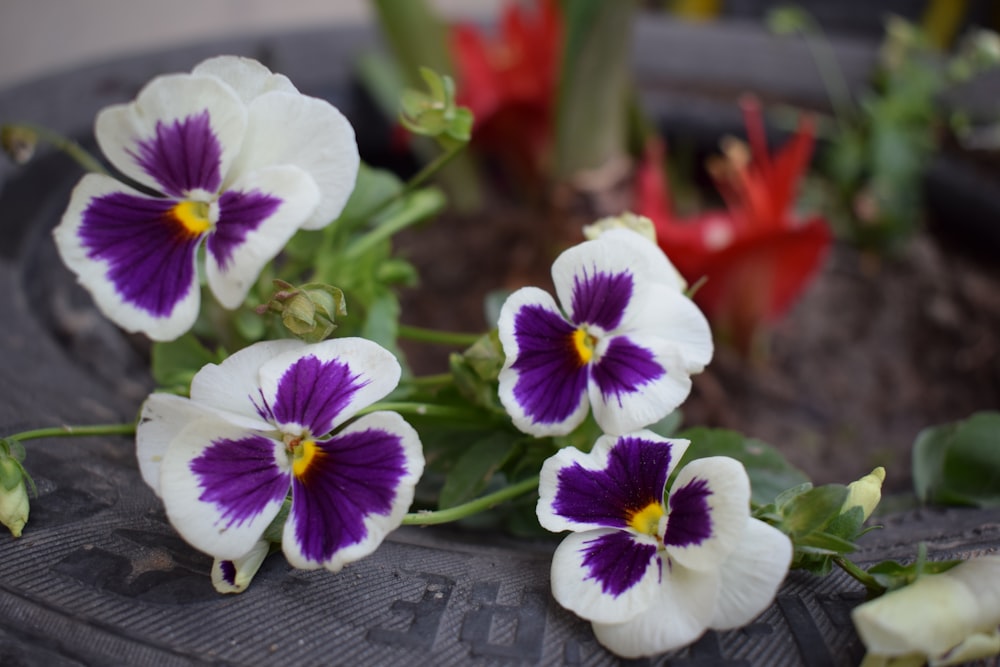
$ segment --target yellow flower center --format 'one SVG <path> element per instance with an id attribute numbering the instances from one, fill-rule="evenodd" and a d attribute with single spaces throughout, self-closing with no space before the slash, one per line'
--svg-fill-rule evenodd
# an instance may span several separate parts
<path id="1" fill-rule="evenodd" d="M 577 329 L 573 332 L 572 339 L 573 346 L 579 358 L 582 366 L 588 363 L 592 360 L 594 353 L 594 348 L 597 342 L 595 337 L 588 333 L 583 327 Z"/>
<path id="2" fill-rule="evenodd" d="M 178 203 L 170 210 L 171 216 L 189 233 L 193 236 L 198 236 L 206 232 L 211 228 L 210 211 L 210 205 L 206 202 L 186 200 Z"/>
<path id="3" fill-rule="evenodd" d="M 639 533 L 656 536 L 658 533 L 659 523 L 664 514 L 661 503 L 653 502 L 643 508 L 633 513 L 628 520 L 628 525 Z"/>
<path id="4" fill-rule="evenodd" d="M 293 472 L 295 476 L 300 478 L 304 476 L 315 458 L 323 454 L 314 440 L 306 439 L 299 442 L 293 446 L 291 451 L 293 458 Z"/>

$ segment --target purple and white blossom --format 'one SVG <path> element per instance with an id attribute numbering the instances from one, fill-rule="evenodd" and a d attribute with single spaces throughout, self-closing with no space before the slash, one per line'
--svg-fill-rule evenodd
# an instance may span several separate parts
<path id="1" fill-rule="evenodd" d="M 622 657 L 650 656 L 687 645 L 710 629 L 731 629 L 747 624 L 768 606 L 789 569 L 793 545 L 784 533 L 750 516 L 750 482 L 741 463 L 725 456 L 692 460 L 679 471 L 667 495 L 666 482 L 690 443 L 685 440 L 670 440 L 645 430 L 618 436 L 602 436 L 589 454 L 568 446 L 547 460 L 541 470 L 537 515 L 542 526 L 551 531 L 574 531 L 556 548 L 551 569 L 552 592 L 558 603 L 591 622 L 597 640 Z"/>
<path id="2" fill-rule="evenodd" d="M 506 359 L 499 376 L 499 397 L 519 430 L 538 436 L 569 434 L 591 412 L 604 433 L 620 434 L 642 428 L 665 417 L 687 397 L 691 386 L 690 374 L 700 372 L 712 357 L 713 347 L 709 325 L 699 310 L 682 292 L 682 283 L 666 256 L 653 244 L 630 230 L 614 229 L 562 252 L 551 268 L 559 303 L 540 288 L 528 287 L 517 290 L 505 302 L 497 324 Z"/>
<path id="3" fill-rule="evenodd" d="M 153 393 L 144 404 L 137 432 L 137 453 L 142 477 L 164 501 L 168 518 L 182 537 L 195 547 L 221 561 L 241 562 L 255 549 L 290 493 L 291 504 L 282 534 L 282 548 L 289 563 L 298 568 L 338 570 L 345 564 L 370 554 L 388 533 L 400 525 L 425 464 L 417 432 L 397 413 L 377 410 L 348 422 L 357 412 L 388 394 L 398 383 L 401 368 L 393 355 L 375 343 L 359 338 L 342 338 L 311 345 L 289 340 L 261 342 L 237 352 L 218 365 L 207 365 L 193 377 L 189 398 Z"/>
<path id="4" fill-rule="evenodd" d="M 200 298 L 197 256 L 203 246 L 205 259 L 204 276 L 217 301 L 230 310 L 240 305 L 265 264 L 274 257 L 297 230 L 320 228 L 338 216 L 354 186 L 360 161 L 353 130 L 342 114 L 326 101 L 300 94 L 285 76 L 276 75 L 254 60 L 223 55 L 201 63 L 190 73 L 159 76 L 146 85 L 133 102 L 103 109 L 95 121 L 95 137 L 112 166 L 150 192 L 142 192 L 104 174 L 87 174 L 76 187 L 55 236 L 60 255 L 105 314 L 123 328 L 160 340 L 172 340 L 190 329 L 197 316 Z"/>

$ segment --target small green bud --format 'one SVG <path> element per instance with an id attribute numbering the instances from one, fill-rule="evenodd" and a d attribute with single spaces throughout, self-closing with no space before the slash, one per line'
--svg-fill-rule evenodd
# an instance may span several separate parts
<path id="1" fill-rule="evenodd" d="M 400 123 L 407 129 L 416 134 L 435 138 L 444 148 L 449 149 L 466 143 L 470 140 L 473 121 L 473 116 L 469 108 L 456 106 L 454 81 L 448 76 L 442 75 L 427 67 L 420 67 L 420 73 L 428 87 L 429 93 L 408 88 L 402 93 L 400 101 Z"/>
<path id="2" fill-rule="evenodd" d="M 4 125 L 0 130 L 0 146 L 17 165 L 25 164 L 33 157 L 38 142 L 38 137 L 35 131 L 27 127 L 15 125 Z"/>
<path id="3" fill-rule="evenodd" d="M 310 283 L 297 288 L 284 281 L 275 280 L 274 284 L 278 289 L 269 302 L 257 308 L 257 313 L 273 312 L 279 314 L 286 329 L 295 336 L 309 343 L 314 343 L 326 339 L 337 327 L 336 318 L 346 316 L 346 302 L 343 292 L 339 288 L 319 283 Z"/>
<path id="4" fill-rule="evenodd" d="M 583 233 L 586 239 L 591 240 L 598 238 L 603 232 L 613 229 L 625 228 L 638 233 L 654 244 L 657 242 L 654 223 L 647 217 L 628 212 L 616 216 L 611 216 L 600 219 L 589 225 L 583 226 Z"/>
<path id="5" fill-rule="evenodd" d="M 881 466 L 874 469 L 871 473 L 848 485 L 848 495 L 842 507 L 842 512 L 846 512 L 856 507 L 861 507 L 864 519 L 868 519 L 881 500 L 881 488 L 886 476 L 885 469 Z"/>
<path id="6" fill-rule="evenodd" d="M 781 6 L 772 10 L 767 14 L 765 19 L 768 29 L 772 32 L 778 35 L 786 35 L 798 32 L 807 33 L 811 26 L 810 18 L 807 13 L 798 7 L 790 6 Z"/>
<path id="7" fill-rule="evenodd" d="M 25 472 L 18 461 L 5 453 L 0 453 L 0 522 L 8 528 L 14 537 L 20 537 L 29 516 L 29 503 L 25 480 Z"/>

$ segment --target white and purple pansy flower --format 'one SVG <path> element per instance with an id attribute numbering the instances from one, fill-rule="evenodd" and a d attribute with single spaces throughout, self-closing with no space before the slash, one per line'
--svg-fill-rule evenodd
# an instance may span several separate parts
<path id="1" fill-rule="evenodd" d="M 499 396 L 517 428 L 537 436 L 568 434 L 585 419 L 589 409 L 604 433 L 623 434 L 659 421 L 684 401 L 691 389 L 690 374 L 700 372 L 711 359 L 713 347 L 709 325 L 699 309 L 682 292 L 683 283 L 667 258 L 656 246 L 635 232 L 615 228 L 565 251 L 553 263 L 552 274 L 559 302 L 540 288 L 528 287 L 517 290 L 504 302 L 497 326 L 506 358 L 499 376 Z"/>
<path id="2" fill-rule="evenodd" d="M 650 656 L 687 645 L 710 629 L 731 629 L 747 624 L 769 605 L 789 569 L 793 545 L 784 533 L 750 516 L 750 483 L 741 463 L 725 456 L 692 460 L 679 471 L 667 496 L 665 487 L 673 470 L 689 444 L 687 440 L 670 440 L 646 430 L 618 436 L 602 436 L 589 454 L 568 446 L 542 464 L 537 512 L 541 525 L 552 532 L 573 531 L 558 547 L 553 557 L 551 576 L 553 597 L 563 606 L 591 622 L 597 640 L 622 657 Z"/>
<path id="3" fill-rule="evenodd" d="M 194 375 L 189 398 L 153 393 L 144 404 L 137 432 L 137 453 L 142 477 L 162 499 L 171 524 L 191 545 L 221 561 L 231 561 L 228 584 L 237 586 L 238 567 L 254 549 L 290 494 L 291 504 L 282 534 L 282 548 L 291 566 L 308 569 L 324 567 L 333 571 L 374 551 L 387 533 L 400 525 L 425 464 L 418 434 L 397 412 L 375 411 L 348 422 L 355 414 L 392 391 L 400 376 L 400 366 L 392 354 L 375 343 L 359 338 L 342 338 L 310 345 L 293 340 L 263 341 L 237 352 L 218 365 L 210 364 Z M 223 562 L 219 577 L 226 579 Z"/>
<path id="4" fill-rule="evenodd" d="M 203 62 L 188 74 L 163 75 L 146 84 L 133 102 L 103 109 L 95 121 L 95 136 L 105 156 L 122 173 L 156 195 L 136 190 L 104 174 L 87 174 L 76 187 L 55 236 L 60 255 L 107 316 L 128 331 L 144 333 L 156 340 L 172 340 L 189 329 L 197 317 L 199 302 L 198 249 L 204 246 L 205 278 L 216 299 L 227 309 L 240 306 L 264 265 L 274 257 L 297 230 L 320 228 L 338 216 L 354 187 L 360 160 L 353 129 L 341 113 L 328 102 L 300 94 L 286 77 L 274 74 L 252 59 L 223 56 Z"/>

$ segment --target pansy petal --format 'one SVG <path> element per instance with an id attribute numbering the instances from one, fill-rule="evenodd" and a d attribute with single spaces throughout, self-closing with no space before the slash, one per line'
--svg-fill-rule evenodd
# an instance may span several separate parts
<path id="1" fill-rule="evenodd" d="M 665 254 L 654 241 L 648 239 L 638 232 L 627 228 L 616 228 L 606 230 L 599 237 L 604 240 L 613 240 L 626 246 L 633 256 L 641 256 L 643 263 L 648 270 L 646 279 L 680 293 L 687 288 L 686 282 L 680 273 Z"/>
<path id="2" fill-rule="evenodd" d="M 540 474 L 537 513 L 541 526 L 554 532 L 566 530 L 582 531 L 602 527 L 628 528 L 643 512 L 661 514 L 665 482 L 673 469 L 686 450 L 689 440 L 669 440 L 649 431 L 639 431 L 618 437 L 604 436 L 598 439 L 590 453 L 585 453 L 574 447 L 565 447 L 544 462 Z M 656 529 L 657 521 L 653 520 L 651 527 Z"/>
<path id="3" fill-rule="evenodd" d="M 108 107 L 99 113 L 95 122 L 95 136 L 104 154 L 120 171 L 144 185 L 178 198 L 185 198 L 190 194 L 201 193 L 203 197 L 216 192 L 240 148 L 247 124 L 247 108 L 231 88 L 215 77 L 175 74 L 158 77 L 146 85 L 132 103 Z"/>
<path id="4" fill-rule="evenodd" d="M 650 297 L 657 307 L 646 309 L 634 324 L 637 329 L 654 332 L 677 348 L 683 361 L 683 369 L 689 374 L 700 373 L 711 360 L 714 352 L 714 346 L 710 326 L 705 316 L 695 303 L 683 294 L 663 286 L 651 286 Z"/>
<path id="5" fill-rule="evenodd" d="M 736 628 L 746 625 L 767 608 L 773 600 L 788 571 L 792 556 L 792 543 L 788 536 L 777 529 L 759 520 L 751 518 L 740 543 L 721 567 L 721 586 L 714 613 L 708 627 L 721 630 Z"/>
<path id="6" fill-rule="evenodd" d="M 360 338 L 342 338 L 324 341 L 282 354 L 264 365 L 260 371 L 262 394 L 277 424 L 287 433 L 298 430 L 315 438 L 324 435 L 365 407 L 382 398 L 395 388 L 401 375 L 401 367 L 393 354 L 374 342 Z"/>
<path id="7" fill-rule="evenodd" d="M 194 547 L 219 559 L 241 558 L 251 549 L 277 514 L 290 488 L 290 472 L 283 443 L 215 420 L 205 419 L 189 424 L 171 443 L 163 459 L 160 484 L 167 515 L 175 529 Z"/>
<path id="8" fill-rule="evenodd" d="M 246 347 L 230 355 L 219 364 L 208 364 L 196 373 L 191 382 L 190 395 L 192 401 L 207 406 L 239 415 L 251 421 L 243 423 L 248 427 L 263 431 L 271 429 L 272 414 L 260 391 L 260 371 L 262 366 L 280 355 L 305 348 L 306 344 L 300 340 L 281 339 L 269 341 L 262 341 Z"/>
<path id="9" fill-rule="evenodd" d="M 247 554 L 239 558 L 226 560 L 220 559 L 214 559 L 211 571 L 211 579 L 216 592 L 223 594 L 241 593 L 247 588 L 270 551 L 270 543 L 262 540 L 256 543 Z"/>
<path id="10" fill-rule="evenodd" d="M 593 623 L 592 627 L 597 641 L 617 655 L 626 658 L 635 658 L 655 655 L 685 646 L 693 642 L 703 634 L 711 617 L 720 585 L 720 580 L 717 571 L 697 572 L 675 564 L 662 576 L 653 601 L 645 612 L 624 623 Z"/>
<path id="11" fill-rule="evenodd" d="M 312 211 L 319 199 L 319 193 L 313 180 L 300 168 L 285 165 L 262 168 L 237 181 L 218 198 L 219 218 L 206 243 L 206 272 L 208 283 L 217 299 L 224 307 L 233 309 L 242 304 L 250 288 L 256 281 L 262 268 L 282 250 L 287 242 Z"/>
<path id="12" fill-rule="evenodd" d="M 624 622 L 646 611 L 658 593 L 660 580 L 665 574 L 657 554 L 656 537 L 634 534 L 627 531 L 604 528 L 568 535 L 553 554 L 551 570 L 552 594 L 560 604 L 583 618 L 596 622 Z"/>
<path id="13" fill-rule="evenodd" d="M 589 407 L 586 397 L 589 370 L 573 346 L 574 327 L 563 318 L 550 295 L 538 288 L 526 287 L 511 294 L 503 305 L 498 321 L 498 334 L 506 356 L 504 365 L 499 375 L 499 398 L 520 430 L 538 436 L 567 434 L 582 422 Z"/>
<path id="14" fill-rule="evenodd" d="M 636 430 L 659 421 L 681 404 L 690 392 L 691 381 L 676 348 L 663 338 L 647 333 L 631 333 L 627 335 L 612 336 L 602 339 L 595 349 L 596 362 L 591 369 L 592 381 L 589 386 L 589 397 L 595 419 L 605 433 L 618 434 Z"/>
<path id="15" fill-rule="evenodd" d="M 149 197 L 128 191 L 117 181 L 104 175 L 88 174 L 83 177 L 72 193 L 67 211 L 54 231 L 54 236 L 61 258 L 91 295 L 99 309 L 110 319 L 127 331 L 145 333 L 154 340 L 172 340 L 188 330 L 194 324 L 200 300 L 195 263 L 199 236 L 188 231 L 170 214 L 176 202 Z"/>
<path id="16" fill-rule="evenodd" d="M 633 308 L 638 276 L 635 265 L 635 257 L 629 256 L 626 245 L 602 237 L 596 240 L 583 242 L 566 250 L 557 257 L 552 266 L 552 275 L 559 302 L 573 323 L 590 325 L 599 333 L 614 331 L 621 326 L 629 310 Z"/>
<path id="17" fill-rule="evenodd" d="M 373 552 L 388 533 L 399 526 L 413 499 L 414 487 L 422 472 L 424 463 L 419 437 L 414 429 L 397 414 L 390 412 L 375 412 L 358 419 L 328 441 L 314 443 L 305 463 L 295 462 L 292 506 L 284 530 L 282 544 L 288 562 L 294 567 L 310 569 L 321 567 L 334 571 Z"/>
<path id="18" fill-rule="evenodd" d="M 672 559 L 683 566 L 697 570 L 718 569 L 742 541 L 749 519 L 750 488 L 749 479 L 743 465 L 733 458 L 717 456 L 693 460 L 680 470 L 669 492 L 666 525 L 663 535 L 663 542 Z"/>
<path id="19" fill-rule="evenodd" d="M 246 105 L 256 97 L 268 92 L 277 91 L 297 93 L 297 89 L 286 76 L 274 73 L 258 61 L 250 58 L 227 55 L 207 59 L 196 66 L 191 73 L 195 75 L 209 75 L 217 77 L 232 88 Z"/>
<path id="20" fill-rule="evenodd" d="M 242 150 L 233 167 L 233 174 L 245 174 L 267 165 L 295 165 L 311 175 L 319 190 L 320 198 L 313 211 L 302 223 L 303 229 L 318 229 L 333 221 L 341 212 L 355 185 L 360 161 L 354 130 L 340 111 L 326 101 L 302 95 L 283 92 L 269 92 L 254 98 L 249 105 L 249 124 Z"/>

